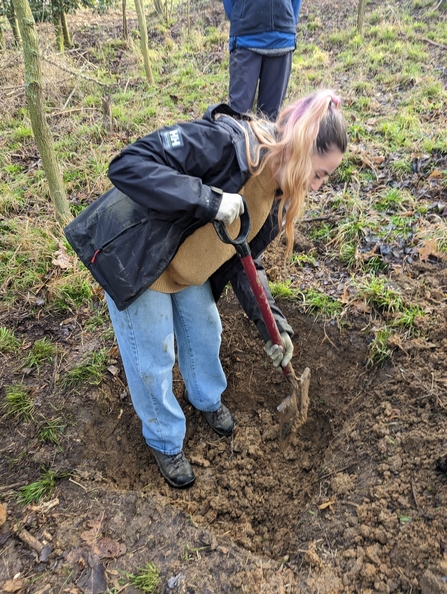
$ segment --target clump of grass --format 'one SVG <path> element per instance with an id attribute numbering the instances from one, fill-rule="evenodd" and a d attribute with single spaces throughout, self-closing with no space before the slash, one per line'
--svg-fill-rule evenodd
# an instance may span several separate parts
<path id="1" fill-rule="evenodd" d="M 364 299 L 369 306 L 375 309 L 379 312 L 385 312 L 394 313 L 402 310 L 404 305 L 403 299 L 399 291 L 392 286 L 386 277 L 371 275 L 369 278 L 365 277 L 357 283 L 359 297 Z"/>
<path id="2" fill-rule="evenodd" d="M 408 307 L 404 307 L 402 311 L 398 313 L 392 322 L 392 327 L 401 327 L 407 329 L 414 333 L 415 324 L 415 320 L 417 317 L 421 317 L 425 315 L 425 311 L 421 307 L 417 305 L 413 305 Z"/>
<path id="3" fill-rule="evenodd" d="M 315 240 L 329 240 L 331 237 L 333 232 L 332 227 L 328 224 L 323 222 L 315 225 L 309 230 L 309 235 L 310 239 Z"/>
<path id="4" fill-rule="evenodd" d="M 311 266 L 315 266 L 316 264 L 316 259 L 312 254 L 302 253 L 299 254 L 293 253 L 291 259 L 291 263 L 299 266 L 303 266 L 307 264 Z"/>
<path id="5" fill-rule="evenodd" d="M 366 363 L 368 367 L 372 367 L 374 365 L 382 365 L 391 355 L 393 350 L 389 345 L 389 341 L 393 333 L 390 327 L 386 326 L 378 330 L 374 338 L 369 345 L 368 350 L 367 361 Z"/>
<path id="6" fill-rule="evenodd" d="M 317 291 L 316 289 L 311 288 L 301 292 L 303 298 L 304 306 L 307 312 L 313 314 L 317 317 L 322 316 L 326 318 L 333 318 L 342 311 L 342 304 L 337 300 L 325 293 Z"/>
<path id="7" fill-rule="evenodd" d="M 406 209 L 414 208 L 414 201 L 410 193 L 397 188 L 393 188 L 386 191 L 376 202 L 376 207 L 379 211 L 384 212 L 396 211 Z"/>
<path id="8" fill-rule="evenodd" d="M 88 359 L 84 361 L 78 366 L 67 372 L 61 380 L 62 387 L 67 388 L 72 388 L 77 387 L 83 384 L 87 384 L 91 386 L 96 386 L 100 384 L 103 378 L 103 375 L 106 369 L 107 359 L 107 354 L 106 349 L 99 350 L 101 351 L 89 353 Z"/>
<path id="9" fill-rule="evenodd" d="M 337 228 L 337 232 L 335 240 L 336 244 L 341 246 L 346 243 L 354 241 L 355 242 L 360 242 L 366 235 L 371 226 L 371 222 L 366 213 L 362 211 L 358 212 L 354 212 L 343 221 L 341 222 Z"/>
<path id="10" fill-rule="evenodd" d="M 447 252 L 447 228 L 443 222 L 439 221 L 426 228 L 421 229 L 416 235 L 417 245 L 422 247 L 427 246 L 432 246 L 433 254 L 438 257 Z"/>
<path id="11" fill-rule="evenodd" d="M 92 283 L 87 270 L 83 270 L 81 273 L 73 274 L 59 279 L 51 285 L 51 308 L 59 312 L 63 312 L 70 311 L 74 312 L 83 307 L 87 306 L 92 300 L 93 296 Z"/>
<path id="12" fill-rule="evenodd" d="M 347 241 L 349 242 L 342 243 L 340 247 L 340 253 L 339 253 L 341 261 L 346 264 L 349 268 L 353 268 L 357 262 L 357 254 L 356 243 Z"/>
<path id="13" fill-rule="evenodd" d="M 143 568 L 139 568 L 137 574 L 128 574 L 128 577 L 132 585 L 137 588 L 146 593 L 150 594 L 155 592 L 161 580 L 159 571 L 155 564 L 149 561 Z"/>
<path id="14" fill-rule="evenodd" d="M 0 241 L 1 248 L 0 255 L 0 282 L 4 291 L 4 299 L 12 304 L 25 294 L 34 292 L 37 286 L 41 286 L 43 277 L 47 274 L 57 247 L 57 243 L 50 231 L 44 228 L 31 226 L 28 222 L 14 220 L 9 226 L 8 233 L 4 233 Z"/>
<path id="15" fill-rule="evenodd" d="M 108 316 L 107 312 L 99 310 L 95 312 L 85 323 L 85 330 L 92 332 L 101 328 L 107 327 L 110 322 L 110 318 Z"/>
<path id="16" fill-rule="evenodd" d="M 18 419 L 25 421 L 29 421 L 34 419 L 35 402 L 32 396 L 23 384 L 20 383 L 6 386 L 6 393 L 5 404 L 6 414 Z"/>
<path id="17" fill-rule="evenodd" d="M 286 281 L 284 282 L 273 282 L 269 283 L 269 287 L 272 295 L 274 298 L 278 298 L 292 301 L 296 300 L 297 294 L 297 290 L 290 286 L 290 281 Z"/>
<path id="18" fill-rule="evenodd" d="M 17 338 L 15 336 L 13 332 L 5 327 L 0 327 L 0 352 L 5 353 L 12 353 L 18 351 L 21 345 L 21 341 Z"/>
<path id="19" fill-rule="evenodd" d="M 24 486 L 19 489 L 20 493 L 18 499 L 18 503 L 25 504 L 36 503 L 45 498 L 49 498 L 54 490 L 56 478 L 60 478 L 64 475 L 55 473 L 50 470 L 44 470 L 39 479 L 34 482 Z"/>
<path id="20" fill-rule="evenodd" d="M 42 364 L 52 362 L 57 352 L 57 347 L 46 337 L 36 341 L 32 347 L 31 351 L 27 354 L 22 363 L 22 367 L 27 367 L 31 368 L 36 367 L 38 370 Z"/>
<path id="21" fill-rule="evenodd" d="M 381 256 L 377 255 L 373 255 L 362 259 L 362 269 L 367 273 L 373 274 L 375 275 L 381 272 L 385 272 L 388 268 L 388 263 L 384 262 Z"/>
<path id="22" fill-rule="evenodd" d="M 56 445 L 60 447 L 60 435 L 64 430 L 66 425 L 62 423 L 60 418 L 56 418 L 58 419 L 46 420 L 44 421 L 39 428 L 37 434 L 40 441 L 44 443 L 51 443 Z"/>

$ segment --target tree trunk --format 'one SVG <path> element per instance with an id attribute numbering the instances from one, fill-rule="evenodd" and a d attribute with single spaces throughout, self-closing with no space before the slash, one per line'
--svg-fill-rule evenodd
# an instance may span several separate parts
<path id="1" fill-rule="evenodd" d="M 1 25 L 0 26 L 0 52 L 4 51 L 6 46 L 5 47 L 5 42 L 3 29 Z"/>
<path id="2" fill-rule="evenodd" d="M 142 0 L 135 0 L 135 5 L 137 13 L 139 25 L 141 43 L 141 47 L 146 75 L 149 85 L 154 84 L 154 80 L 151 67 L 148 50 L 148 40 L 147 27 Z"/>
<path id="3" fill-rule="evenodd" d="M 63 8 L 62 8 L 60 13 L 62 29 L 65 49 L 66 48 L 68 49 L 72 48 L 72 43 L 69 29 L 68 24 L 66 18 L 66 14 Z"/>
<path id="4" fill-rule="evenodd" d="M 64 39 L 61 20 L 59 13 L 53 13 L 53 20 L 55 35 L 56 42 L 56 46 L 59 52 L 64 52 Z"/>
<path id="5" fill-rule="evenodd" d="M 189 37 L 191 32 L 190 23 L 190 0 L 187 0 L 187 33 Z"/>
<path id="6" fill-rule="evenodd" d="M 122 15 L 123 31 L 122 33 L 123 39 L 127 40 L 128 38 L 128 30 L 127 17 L 126 4 L 126 0 L 122 0 Z"/>
<path id="7" fill-rule="evenodd" d="M 359 0 L 358 8 L 357 23 L 357 28 L 359 33 L 362 34 L 363 28 L 364 18 L 365 8 L 367 0 Z"/>
<path id="8" fill-rule="evenodd" d="M 111 103 L 111 96 L 107 93 L 103 95 L 102 100 L 103 122 L 103 126 L 107 133 L 112 130 L 112 126 Z"/>
<path id="9" fill-rule="evenodd" d="M 26 88 L 26 95 L 32 128 L 42 161 L 43 168 L 48 181 L 49 192 L 55 208 L 56 220 L 63 226 L 72 219 L 66 194 L 54 147 L 52 134 L 45 117 L 45 106 L 42 89 L 42 75 L 37 33 L 35 22 L 30 7 L 28 0 L 13 0 L 23 42 Z"/>
<path id="10" fill-rule="evenodd" d="M 21 41 L 19 29 L 15 11 L 11 0 L 9 0 L 7 10 L 7 18 L 12 30 L 15 46 L 19 46 Z"/>

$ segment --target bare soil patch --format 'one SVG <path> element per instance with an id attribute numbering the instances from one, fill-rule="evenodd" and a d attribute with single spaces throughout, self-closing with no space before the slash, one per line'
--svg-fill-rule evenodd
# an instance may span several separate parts
<path id="1" fill-rule="evenodd" d="M 438 322 L 428 329 L 429 343 L 414 341 L 379 370 L 368 371 L 365 366 L 366 343 L 362 331 L 365 319 L 351 320 L 347 328 L 326 325 L 304 315 L 289 301 L 281 304 L 297 334 L 294 368 L 312 368 L 310 415 L 308 421 L 285 454 L 280 450 L 277 405 L 287 394 L 287 384 L 281 374 L 273 373 L 263 354 L 263 344 L 230 292 L 219 304 L 224 325 L 222 359 L 230 381 L 223 399 L 238 419 L 233 439 L 215 437 L 198 412 L 183 401 L 181 377 L 177 377 L 176 392 L 185 410 L 189 427 L 185 447 L 197 475 L 197 484 L 188 491 L 174 491 L 165 484 L 141 436 L 140 427 L 126 391 L 125 380 L 113 342 L 108 343 L 112 371 L 98 389 L 63 393 L 52 380 L 60 365 L 67 366 L 85 350 L 99 348 L 99 338 L 82 328 L 86 320 L 82 313 L 70 319 L 37 318 L 24 311 L 2 316 L 2 323 L 31 340 L 50 335 L 66 354 L 66 359 L 25 379 L 34 388 L 39 414 L 51 418 L 56 410 L 69 420 L 60 451 L 37 441 L 34 424 L 14 426 L 9 418 L 2 417 L 2 499 L 9 515 L 0 533 L 2 548 L 1 579 L 27 578 L 25 592 L 96 591 L 119 584 L 120 571 L 133 572 L 151 559 L 161 568 L 164 585 L 176 582 L 178 592 L 318 592 L 446 592 L 446 475 L 441 463 L 447 452 L 446 422 L 446 300 L 432 299 L 447 286 L 447 270 L 429 265 L 413 267 L 410 277 L 432 302 Z M 71 474 L 58 482 L 54 498 L 39 505 L 19 506 L 16 499 L 18 487 L 37 479 L 41 468 L 50 465 Z M 45 559 L 19 537 L 22 527 L 51 550 Z M 17 375 L 17 370 L 4 361 L 5 380 L 10 384 Z"/>

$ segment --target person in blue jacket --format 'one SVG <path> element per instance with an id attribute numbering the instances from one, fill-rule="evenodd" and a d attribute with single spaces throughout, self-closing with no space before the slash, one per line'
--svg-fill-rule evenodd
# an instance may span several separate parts
<path id="1" fill-rule="evenodd" d="M 302 0 L 223 0 L 225 11 L 230 21 L 229 105 L 237 112 L 244 113 L 252 110 L 257 88 L 258 90 L 257 111 L 274 120 L 283 101 L 286 93 L 291 71 L 292 57 L 296 42 L 296 29 Z"/>

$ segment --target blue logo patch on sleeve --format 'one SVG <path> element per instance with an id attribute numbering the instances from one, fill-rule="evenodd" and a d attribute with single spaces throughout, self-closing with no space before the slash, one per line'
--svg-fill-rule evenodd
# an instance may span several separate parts
<path id="1" fill-rule="evenodd" d="M 181 147 L 184 145 L 180 128 L 176 128 L 168 131 L 162 131 L 160 132 L 164 148 L 167 149 L 171 149 Z"/>

